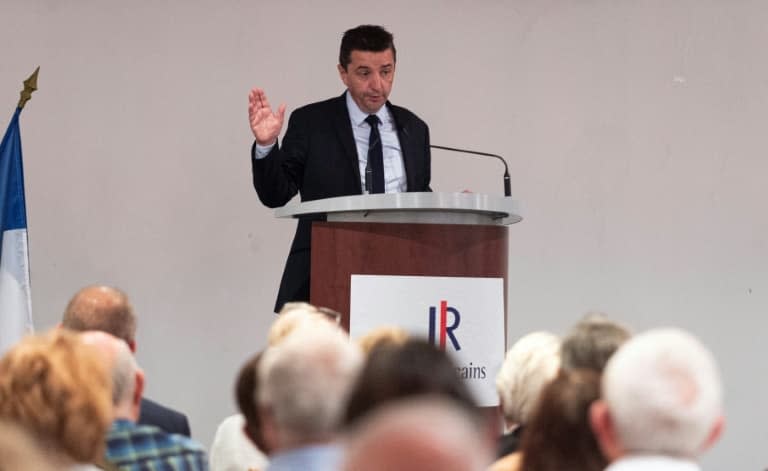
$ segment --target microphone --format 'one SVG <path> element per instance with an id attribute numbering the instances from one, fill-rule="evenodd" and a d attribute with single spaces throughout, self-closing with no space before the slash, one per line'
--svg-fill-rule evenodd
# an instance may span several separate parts
<path id="1" fill-rule="evenodd" d="M 510 197 L 511 195 L 510 178 L 507 164 L 504 158 L 499 155 L 488 153 L 464 149 L 443 146 L 435 145 L 430 145 L 430 148 L 445 150 L 454 152 L 470 154 L 496 158 L 500 160 L 504 165 L 505 169 L 504 176 L 504 193 L 505 197 Z"/>

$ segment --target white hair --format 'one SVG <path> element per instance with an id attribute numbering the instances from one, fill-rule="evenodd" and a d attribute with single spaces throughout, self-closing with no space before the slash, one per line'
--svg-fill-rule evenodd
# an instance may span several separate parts
<path id="1" fill-rule="evenodd" d="M 602 383 L 603 395 L 614 424 L 618 439 L 628 453 L 656 453 L 694 457 L 700 453 L 722 411 L 722 396 L 720 379 L 715 361 L 711 353 L 692 335 L 682 330 L 668 328 L 651 330 L 636 336 L 623 345 L 609 361 L 604 372 Z"/>
<path id="2" fill-rule="evenodd" d="M 115 356 L 111 371 L 112 381 L 112 397 L 114 405 L 118 405 L 124 402 L 132 400 L 136 385 L 135 379 L 138 366 L 135 357 L 128 346 L 123 340 L 115 338 Z"/>
<path id="3" fill-rule="evenodd" d="M 299 325 L 281 342 L 265 351 L 259 366 L 259 395 L 257 399 L 260 406 L 270 409 L 276 425 L 282 438 L 287 442 L 303 442 L 326 438 L 336 431 L 353 383 L 362 364 L 363 355 L 358 346 L 350 341 L 343 331 L 330 322 L 314 323 Z"/>
<path id="4" fill-rule="evenodd" d="M 541 331 L 528 334 L 519 339 L 507 353 L 503 364 L 496 378 L 496 388 L 501 401 L 504 417 L 508 423 L 524 424 L 531 415 L 542 390 L 556 375 L 560 366 L 560 338 L 551 333 Z"/>

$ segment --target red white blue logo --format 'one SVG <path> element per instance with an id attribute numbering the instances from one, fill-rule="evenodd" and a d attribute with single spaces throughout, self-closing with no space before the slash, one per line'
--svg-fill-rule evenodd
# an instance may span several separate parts
<path id="1" fill-rule="evenodd" d="M 430 306 L 429 311 L 429 342 L 442 350 L 446 350 L 446 343 L 449 339 L 456 352 L 462 349 L 456 337 L 455 332 L 460 324 L 461 317 L 459 311 L 454 307 L 449 306 L 446 300 L 440 300 L 439 309 L 435 306 Z M 451 323 L 449 324 L 449 313 Z"/>

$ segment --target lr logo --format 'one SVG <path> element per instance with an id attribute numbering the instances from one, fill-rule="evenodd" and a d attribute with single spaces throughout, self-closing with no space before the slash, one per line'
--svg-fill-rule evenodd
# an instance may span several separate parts
<path id="1" fill-rule="evenodd" d="M 429 342 L 434 345 L 439 346 L 440 350 L 445 350 L 446 346 L 446 337 L 450 338 L 451 343 L 456 351 L 462 350 L 453 332 L 459 327 L 460 321 L 460 314 L 458 310 L 453 307 L 449 307 L 446 300 L 440 300 L 439 319 L 436 306 L 430 306 L 429 311 Z M 449 326 L 447 323 L 448 312 L 453 315 L 453 323 Z"/>

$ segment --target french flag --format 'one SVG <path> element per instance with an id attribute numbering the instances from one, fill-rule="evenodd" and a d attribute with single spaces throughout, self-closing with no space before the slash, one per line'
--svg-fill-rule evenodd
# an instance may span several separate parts
<path id="1" fill-rule="evenodd" d="M 21 108 L 17 108 L 0 145 L 0 335 L 0 355 L 26 334 L 32 332 L 31 300 L 29 266 L 26 210 L 19 119 Z"/>

